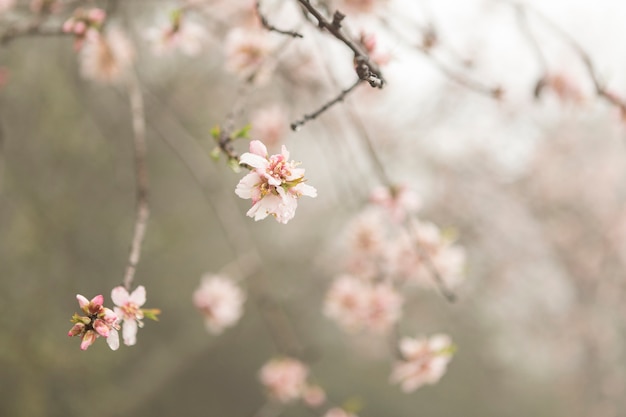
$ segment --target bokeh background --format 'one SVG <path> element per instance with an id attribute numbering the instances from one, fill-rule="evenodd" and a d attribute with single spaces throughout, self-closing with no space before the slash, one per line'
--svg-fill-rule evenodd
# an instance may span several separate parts
<path id="1" fill-rule="evenodd" d="M 84 353 L 67 333 L 79 293 L 91 298 L 120 284 L 127 259 L 134 216 L 134 180 L 130 111 L 125 86 L 97 84 L 81 77 L 70 37 L 21 36 L 0 47 L 0 63 L 10 74 L 0 93 L 0 416 L 253 416 L 267 401 L 256 376 L 262 364 L 279 353 L 258 308 L 268 302 L 289 318 L 289 338 L 334 402 L 360 404 L 362 416 L 419 416 L 514 417 L 520 416 L 617 417 L 626 412 L 625 310 L 626 222 L 626 134 L 619 110 L 598 98 L 580 55 L 567 39 L 529 12 L 528 24 L 548 60 L 549 73 L 566 80 L 567 90 L 545 88 L 537 99 L 534 87 L 546 74 L 521 28 L 514 7 L 504 1 L 390 1 L 377 16 L 356 16 L 353 23 L 381 33 L 380 42 L 392 58 L 384 70 L 389 85 L 381 91 L 364 88 L 298 132 L 286 134 L 285 142 L 296 160 L 301 160 L 320 197 L 301 200 L 296 217 L 287 225 L 245 218 L 249 202 L 237 199 L 233 191 L 242 174 L 234 174 L 223 161 L 212 161 L 210 129 L 224 120 L 240 98 L 242 80 L 225 70 L 222 43 L 229 22 L 215 1 L 213 19 L 192 11 L 190 16 L 212 29 L 200 56 L 154 56 L 141 33 L 156 19 L 174 9 L 177 2 L 119 1 L 113 19 L 131 35 L 137 50 L 136 68 L 146 103 L 151 217 L 135 283 L 147 286 L 149 307 L 162 309 L 161 321 L 145 323 L 136 346 L 112 352 L 101 340 Z M 400 331 L 407 335 L 446 332 L 459 348 L 442 382 L 407 395 L 388 382 L 392 359 L 385 339 L 347 334 L 321 314 L 325 291 L 338 269 L 336 248 L 346 224 L 362 208 L 372 187 L 380 183 L 362 137 L 368 135 L 391 178 L 417 189 L 424 203 L 419 215 L 455 232 L 468 254 L 466 281 L 458 290 L 458 301 L 450 304 L 435 291 L 408 292 Z M 305 22 L 280 18 L 276 22 L 299 27 L 306 39 L 288 43 L 271 79 L 246 95 L 236 121 L 243 126 L 255 110 L 274 104 L 284 106 L 293 121 L 333 96 L 353 78 L 349 54 L 336 41 Z M 574 38 L 592 59 L 598 75 L 611 91 L 626 92 L 626 57 L 619 41 L 625 36 L 626 6 L 622 1 L 555 1 L 525 1 Z M 204 272 L 223 272 L 237 279 L 251 258 L 263 265 L 262 285 L 252 276 L 241 285 L 255 288 L 240 324 L 218 336 L 208 334 L 190 299 Z M 433 50 L 463 78 L 503 88 L 501 101 L 476 92 L 444 73 L 431 57 L 414 48 L 428 23 L 435 24 L 442 44 Z M 0 16 L 3 30 L 28 18 L 28 2 Z M 76 2 L 71 2 L 47 23 L 59 27 Z M 310 411 L 293 404 L 275 415 L 311 415 Z M 401 42 L 386 24 L 409 37 Z M 270 11 L 284 6 L 268 2 Z M 107 7 L 107 2 L 86 2 Z"/>

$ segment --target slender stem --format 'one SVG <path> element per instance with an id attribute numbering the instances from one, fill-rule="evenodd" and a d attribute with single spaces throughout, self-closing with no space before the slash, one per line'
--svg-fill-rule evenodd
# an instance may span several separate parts
<path id="1" fill-rule="evenodd" d="M 144 103 L 138 79 L 136 75 L 132 74 L 129 79 L 128 86 L 131 109 L 133 134 L 133 143 L 136 187 L 136 214 L 133 232 L 128 263 L 124 277 L 123 283 L 126 289 L 130 291 L 140 257 L 142 245 L 144 240 L 148 220 L 150 213 L 148 201 L 148 175 L 146 161 L 147 146 L 146 143 L 146 128 Z"/>
<path id="2" fill-rule="evenodd" d="M 290 36 L 294 38 L 303 38 L 303 35 L 295 31 L 285 30 L 280 29 L 272 25 L 262 13 L 260 9 L 260 5 L 261 1 L 257 0 L 255 2 L 255 9 L 263 27 L 270 31 L 276 32 L 281 34 Z"/>
<path id="3" fill-rule="evenodd" d="M 362 81 L 361 79 L 357 79 L 355 83 L 346 89 L 342 90 L 339 95 L 332 99 L 327 102 L 323 105 L 317 110 L 311 113 L 305 115 L 300 119 L 294 122 L 290 125 L 291 129 L 295 131 L 299 130 L 300 127 L 305 124 L 309 121 L 315 119 L 331 107 L 336 104 L 343 101 L 347 95 L 351 93 L 356 87 L 360 85 Z"/>

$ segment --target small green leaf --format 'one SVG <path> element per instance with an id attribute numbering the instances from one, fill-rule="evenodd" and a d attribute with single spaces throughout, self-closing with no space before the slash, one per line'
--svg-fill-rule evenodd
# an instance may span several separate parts
<path id="1" fill-rule="evenodd" d="M 251 124 L 247 124 L 232 135 L 233 139 L 241 139 L 239 138 L 249 139 L 249 134 L 252 127 L 252 125 Z"/>
<path id="2" fill-rule="evenodd" d="M 215 125 L 210 131 L 211 136 L 216 140 L 220 140 L 219 139 L 221 133 L 221 129 L 219 125 Z"/>
<path id="3" fill-rule="evenodd" d="M 157 315 L 161 313 L 160 309 L 142 309 L 144 316 L 145 317 L 152 320 L 157 321 L 158 321 L 158 319 Z"/>

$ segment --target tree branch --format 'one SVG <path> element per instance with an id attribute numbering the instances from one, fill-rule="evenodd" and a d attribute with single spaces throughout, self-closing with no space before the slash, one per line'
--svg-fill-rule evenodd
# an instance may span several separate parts
<path id="1" fill-rule="evenodd" d="M 303 38 L 303 35 L 295 31 L 286 30 L 282 30 L 272 25 L 262 13 L 260 9 L 260 4 L 261 0 L 255 0 L 255 9 L 258 16 L 263 27 L 270 31 L 276 32 L 281 34 L 290 36 L 294 38 Z"/>
<path id="2" fill-rule="evenodd" d="M 144 240 L 148 220 L 150 213 L 148 201 L 148 175 L 146 161 L 146 155 L 147 149 L 146 140 L 145 109 L 141 90 L 136 74 L 131 74 L 128 84 L 129 96 L 131 108 L 133 135 L 133 143 L 136 187 L 136 215 L 128 263 L 124 277 L 123 283 L 126 289 L 130 292 L 132 283 L 140 257 L 142 245 Z"/>

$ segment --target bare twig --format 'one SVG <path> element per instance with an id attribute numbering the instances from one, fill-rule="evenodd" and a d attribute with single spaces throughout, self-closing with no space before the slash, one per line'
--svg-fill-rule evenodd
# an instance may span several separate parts
<path id="1" fill-rule="evenodd" d="M 356 65 L 356 72 L 360 79 L 367 82 L 373 87 L 382 88 L 384 84 L 384 80 L 380 68 L 369 58 L 368 54 L 363 51 L 361 46 L 347 37 L 341 30 L 341 23 L 345 16 L 337 10 L 334 14 L 332 21 L 327 20 L 322 13 L 315 8 L 308 0 L 298 0 L 302 7 L 316 18 L 318 27 L 327 31 L 351 49 L 354 54 L 354 61 Z"/>
<path id="2" fill-rule="evenodd" d="M 139 260 L 147 226 L 147 223 L 150 213 L 148 201 L 148 175 L 146 161 L 146 154 L 147 148 L 146 141 L 145 112 L 142 94 L 137 76 L 133 73 L 129 79 L 128 86 L 131 109 L 133 134 L 133 141 L 135 172 L 136 190 L 136 215 L 128 263 L 124 277 L 123 283 L 126 289 L 130 291 Z"/>
<path id="3" fill-rule="evenodd" d="M 356 87 L 360 85 L 362 81 L 361 79 L 357 79 L 355 83 L 346 89 L 342 90 L 340 94 L 334 98 L 327 102 L 317 110 L 311 113 L 305 115 L 300 119 L 290 124 L 290 126 L 293 131 L 299 130 L 301 126 L 305 124 L 309 121 L 315 119 L 331 107 L 336 104 L 343 101 L 347 95 L 351 93 Z"/>
<path id="4" fill-rule="evenodd" d="M 261 0 L 255 0 L 255 9 L 263 27 L 270 31 L 276 32 L 281 34 L 290 36 L 294 38 L 303 38 L 303 35 L 295 31 L 287 30 L 283 30 L 276 27 L 270 23 L 267 19 L 262 13 L 260 9 L 260 4 Z"/>
<path id="5" fill-rule="evenodd" d="M 540 20 L 542 21 L 544 25 L 557 35 L 576 52 L 586 69 L 589 77 L 593 84 L 596 95 L 608 102 L 619 110 L 623 118 L 626 118 L 626 100 L 606 88 L 604 84 L 597 73 L 595 66 L 589 55 L 581 45 L 568 33 L 560 27 L 549 18 L 537 10 L 527 5 L 523 5 L 516 2 L 509 2 L 510 5 L 518 10 L 518 14 L 524 11 L 529 11 Z M 536 43 L 532 36 L 529 37 Z"/>

